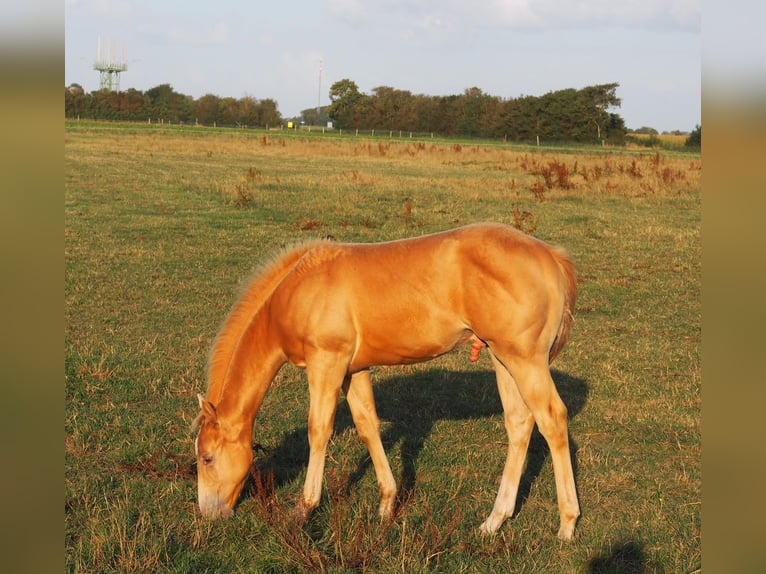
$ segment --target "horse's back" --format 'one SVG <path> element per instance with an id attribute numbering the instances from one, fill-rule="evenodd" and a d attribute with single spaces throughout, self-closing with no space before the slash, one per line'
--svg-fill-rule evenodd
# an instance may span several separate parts
<path id="1" fill-rule="evenodd" d="M 273 299 L 272 309 L 293 362 L 302 363 L 307 349 L 333 349 L 353 355 L 356 366 L 422 361 L 443 354 L 466 340 L 473 333 L 485 341 L 520 337 L 526 331 L 539 333 L 548 347 L 553 343 L 565 303 L 564 284 L 556 257 L 548 245 L 501 223 L 472 225 L 419 237 L 381 243 L 360 244 L 327 243 L 312 249 L 281 284 Z"/>

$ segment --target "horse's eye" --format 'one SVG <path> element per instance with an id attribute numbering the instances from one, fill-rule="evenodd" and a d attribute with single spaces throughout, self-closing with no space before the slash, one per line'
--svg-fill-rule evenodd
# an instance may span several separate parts
<path id="1" fill-rule="evenodd" d="M 211 455 L 207 454 L 208 455 L 203 455 L 201 458 L 203 465 L 208 465 L 212 463 L 214 459 L 215 458 Z"/>

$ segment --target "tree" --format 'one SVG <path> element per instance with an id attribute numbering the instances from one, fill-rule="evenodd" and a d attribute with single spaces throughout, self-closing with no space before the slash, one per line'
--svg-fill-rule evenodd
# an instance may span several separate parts
<path id="1" fill-rule="evenodd" d="M 89 111 L 90 105 L 90 99 L 85 93 L 81 85 L 75 83 L 65 88 L 65 117 L 78 117 L 85 114 Z"/>
<path id="2" fill-rule="evenodd" d="M 449 136 L 457 134 L 457 127 L 460 115 L 460 96 L 455 95 L 436 97 L 436 112 L 433 123 L 427 131 Z"/>
<path id="3" fill-rule="evenodd" d="M 255 126 L 260 124 L 260 105 L 257 99 L 252 96 L 243 96 L 238 103 L 238 121 L 240 125 L 247 126 Z"/>
<path id="4" fill-rule="evenodd" d="M 213 125 L 217 123 L 219 119 L 219 97 L 212 94 L 206 94 L 195 101 L 192 107 L 192 113 L 196 122 L 198 122 L 204 125 Z"/>
<path id="5" fill-rule="evenodd" d="M 239 117 L 239 101 L 232 97 L 224 97 L 219 100 L 219 117 L 222 124 L 230 126 L 234 126 L 237 125 Z"/>
<path id="6" fill-rule="evenodd" d="M 458 121 L 457 132 L 463 135 L 476 137 L 477 136 L 484 135 L 482 127 L 484 122 L 482 115 L 485 107 L 485 101 L 490 97 L 483 93 L 481 89 L 477 87 L 466 89 L 460 99 L 459 108 L 460 119 Z"/>
<path id="7" fill-rule="evenodd" d="M 329 116 L 333 121 L 336 127 L 346 129 L 359 126 L 354 123 L 354 109 L 365 97 L 359 91 L 356 83 L 348 79 L 343 79 L 336 82 L 331 86 L 329 94 L 331 102 L 329 109 Z"/>
<path id="8" fill-rule="evenodd" d="M 175 93 L 170 84 L 162 84 L 146 91 L 145 94 L 149 101 L 149 111 L 151 115 L 161 119 L 167 119 L 171 108 L 172 98 Z"/>
<path id="9" fill-rule="evenodd" d="M 513 113 L 512 118 L 514 123 L 512 128 L 516 134 L 515 141 L 533 141 L 539 137 L 543 122 L 543 107 L 541 98 L 533 96 L 523 96 L 516 100 L 516 105 L 512 106 Z"/>
<path id="10" fill-rule="evenodd" d="M 101 119 L 113 120 L 120 119 L 115 116 L 113 104 L 112 103 L 113 96 L 111 91 L 107 89 L 101 89 L 91 93 L 91 108 L 94 118 Z"/>
<path id="11" fill-rule="evenodd" d="M 412 112 L 412 94 L 408 91 L 400 90 L 386 86 L 381 86 L 373 89 L 373 94 L 370 98 L 371 102 L 371 110 L 366 122 L 370 128 L 381 128 L 391 130 L 405 130 L 410 128 L 414 122 L 414 116 Z"/>
<path id="12" fill-rule="evenodd" d="M 607 124 L 607 141 L 611 144 L 624 144 L 627 130 L 623 119 L 620 115 L 613 113 L 609 113 L 609 120 Z"/>
<path id="13" fill-rule="evenodd" d="M 145 112 L 145 97 L 143 93 L 133 88 L 129 88 L 126 92 L 120 92 L 117 99 L 118 105 L 118 114 L 120 119 L 134 121 L 138 121 L 146 119 Z"/>
<path id="14" fill-rule="evenodd" d="M 620 107 L 621 103 L 621 99 L 616 95 L 616 91 L 619 86 L 619 83 L 610 83 L 583 88 L 580 92 L 583 100 L 582 105 L 583 121 L 593 128 L 595 131 L 592 138 L 585 138 L 588 140 L 595 141 L 599 141 L 607 137 L 611 137 L 609 133 L 602 133 L 603 129 L 610 126 L 612 120 L 608 110 L 614 107 Z M 623 138 L 624 130 L 622 134 L 611 134 L 612 137 L 618 136 Z"/>
<path id="15" fill-rule="evenodd" d="M 701 125 L 697 125 L 686 140 L 684 145 L 687 147 L 697 148 L 701 148 Z"/>
<path id="16" fill-rule="evenodd" d="M 162 84 L 146 91 L 145 94 L 148 100 L 147 110 L 149 116 L 162 120 L 174 122 L 186 122 L 191 118 L 192 110 L 192 105 L 194 101 L 192 97 L 175 92 L 170 84 Z"/>
<path id="17" fill-rule="evenodd" d="M 540 124 L 537 132 L 540 138 L 546 141 L 579 141 L 584 135 L 581 128 L 583 122 L 580 95 L 576 89 L 565 89 L 545 94 L 540 99 L 540 109 L 539 114 Z"/>
<path id="18" fill-rule="evenodd" d="M 259 125 L 266 126 L 275 126 L 282 123 L 282 117 L 278 110 L 278 105 L 276 100 L 268 98 L 259 101 Z"/>
<path id="19" fill-rule="evenodd" d="M 321 106 L 317 114 L 317 108 L 315 107 L 305 109 L 301 111 L 300 118 L 305 124 L 315 126 L 326 125 L 329 119 L 328 112 L 329 106 Z"/>
<path id="20" fill-rule="evenodd" d="M 429 132 L 433 130 L 439 114 L 438 104 L 435 98 L 422 95 L 414 96 L 411 106 L 414 117 L 414 122 L 409 131 L 422 132 Z"/>

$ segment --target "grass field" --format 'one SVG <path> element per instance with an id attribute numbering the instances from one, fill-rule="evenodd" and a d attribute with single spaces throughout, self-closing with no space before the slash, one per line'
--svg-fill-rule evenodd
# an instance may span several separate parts
<path id="1" fill-rule="evenodd" d="M 65 540 L 68 572 L 697 572 L 701 566 L 701 158 L 698 154 L 630 153 L 604 149 L 546 150 L 486 144 L 339 137 L 130 125 L 67 123 L 65 130 L 65 314 Z M 421 234 L 482 220 L 503 221 L 570 250 L 579 274 L 579 294 L 571 340 L 553 366 L 558 389 L 568 407 L 582 517 L 572 543 L 557 541 L 558 515 L 550 456 L 540 434 L 534 434 L 515 516 L 492 538 L 480 538 L 475 531 L 492 507 L 506 448 L 501 409 L 489 358 L 471 364 L 468 347 L 426 364 L 373 370 L 384 444 L 403 495 L 393 524 L 379 524 L 377 486 L 367 454 L 342 399 L 329 452 L 323 501 L 304 528 L 294 527 L 288 517 L 301 489 L 307 458 L 305 373 L 289 365 L 279 373 L 253 429 L 256 469 L 234 519 L 211 523 L 198 516 L 191 422 L 197 414 L 196 393 L 205 391 L 205 361 L 211 341 L 251 268 L 285 244 L 326 234 L 343 241 L 377 241 Z"/>
<path id="2" fill-rule="evenodd" d="M 686 149 L 686 142 L 688 135 L 671 134 L 667 133 L 659 134 L 633 133 L 633 132 L 626 135 L 626 143 L 627 147 L 635 148 L 637 143 L 642 142 L 667 151 L 681 151 Z"/>

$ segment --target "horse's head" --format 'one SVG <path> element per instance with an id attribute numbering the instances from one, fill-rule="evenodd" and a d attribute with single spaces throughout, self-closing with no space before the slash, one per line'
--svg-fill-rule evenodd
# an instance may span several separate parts
<path id="1" fill-rule="evenodd" d="M 198 479 L 198 500 L 201 513 L 207 518 L 227 517 L 232 515 L 234 506 L 244 485 L 253 457 L 250 438 L 250 433 L 242 433 L 239 428 L 233 428 L 224 421 L 220 420 L 215 406 L 198 394 L 201 412 L 194 423 L 200 428 L 195 443 Z"/>

